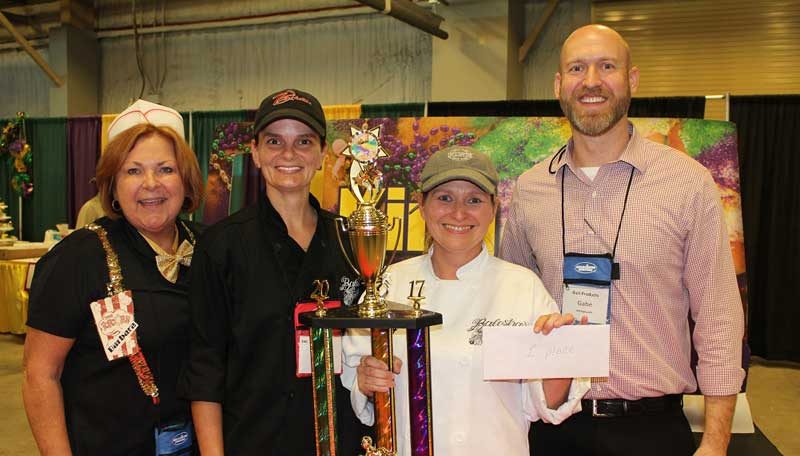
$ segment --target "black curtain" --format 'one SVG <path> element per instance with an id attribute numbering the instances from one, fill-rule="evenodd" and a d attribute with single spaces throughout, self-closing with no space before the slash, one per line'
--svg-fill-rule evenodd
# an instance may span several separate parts
<path id="1" fill-rule="evenodd" d="M 557 100 L 511 100 L 507 101 L 486 101 L 464 102 L 432 102 L 428 104 L 428 117 L 465 117 L 469 116 L 534 117 L 538 116 L 545 117 L 559 117 L 563 115 Z"/>
<path id="2" fill-rule="evenodd" d="M 454 102 L 433 102 L 428 104 L 428 116 L 437 117 L 486 116 L 560 117 L 563 115 L 558 100 L 520 100 L 498 101 Z M 660 97 L 656 98 L 632 98 L 628 117 L 657 117 L 680 118 L 694 118 L 703 119 L 705 110 L 705 97 Z"/>
<path id="3" fill-rule="evenodd" d="M 675 118 L 688 118 L 703 119 L 705 114 L 705 109 L 706 99 L 702 96 L 697 97 L 667 97 L 645 98 L 633 98 L 628 113 L 629 117 L 652 117 Z"/>
<path id="4" fill-rule="evenodd" d="M 770 359 L 800 361 L 800 332 L 793 327 L 800 318 L 800 309 L 793 289 L 800 276 L 800 188 L 797 184 L 800 180 L 800 96 L 760 96 L 730 97 L 730 120 L 737 124 L 743 220 L 748 283 L 749 321 L 749 341 L 753 354 Z"/>
<path id="5" fill-rule="evenodd" d="M 424 103 L 396 103 L 394 104 L 366 104 L 361 106 L 361 118 L 367 119 L 389 117 L 393 118 L 402 117 L 422 117 L 424 113 Z"/>

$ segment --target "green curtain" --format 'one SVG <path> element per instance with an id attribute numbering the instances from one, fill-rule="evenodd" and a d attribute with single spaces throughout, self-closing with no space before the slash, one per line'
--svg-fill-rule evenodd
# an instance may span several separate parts
<path id="1" fill-rule="evenodd" d="M 46 229 L 55 229 L 56 223 L 67 223 L 67 141 L 66 136 L 67 118 L 43 118 L 39 119 L 27 119 L 27 138 L 33 154 L 33 179 L 34 189 L 31 196 L 23 200 L 23 239 L 30 241 L 42 241 Z"/>
<path id="2" fill-rule="evenodd" d="M 18 195 L 11 187 L 11 178 L 13 175 L 13 168 L 12 161 L 4 160 L 0 166 L 0 186 L 3 186 L 0 190 L 0 199 L 7 204 L 7 208 L 4 212 L 11 217 L 11 221 L 15 230 L 7 234 L 20 237 L 19 226 L 19 199 Z"/>
<path id="3" fill-rule="evenodd" d="M 211 151 L 213 137 L 215 128 L 221 123 L 235 121 L 245 121 L 248 117 L 248 111 L 242 110 L 235 111 L 215 111 L 211 112 L 207 111 L 195 112 L 191 113 L 192 131 L 192 137 L 191 144 L 197 156 L 203 178 L 203 182 L 207 182 L 208 174 L 208 168 Z M 202 220 L 203 214 L 202 205 L 194 214 L 194 220 Z"/>
<path id="4" fill-rule="evenodd" d="M 232 181 L 231 202 L 229 211 L 231 214 L 239 210 L 244 206 L 246 189 L 245 161 L 251 159 L 250 155 L 237 155 L 232 162 Z"/>
<path id="5" fill-rule="evenodd" d="M 7 234 L 19 237 L 19 215 L 18 211 L 19 205 L 19 200 L 18 196 L 11 187 L 11 178 L 13 175 L 13 159 L 6 155 L 0 162 L 0 200 L 6 203 L 8 207 L 5 211 L 7 215 L 11 216 L 11 221 L 15 229 L 13 232 Z M 11 119 L 0 119 L 0 128 L 4 127 Z"/>
<path id="6" fill-rule="evenodd" d="M 393 118 L 400 117 L 421 117 L 424 113 L 424 103 L 396 103 L 394 104 L 366 104 L 361 106 L 361 118 L 378 118 L 389 117 Z"/>

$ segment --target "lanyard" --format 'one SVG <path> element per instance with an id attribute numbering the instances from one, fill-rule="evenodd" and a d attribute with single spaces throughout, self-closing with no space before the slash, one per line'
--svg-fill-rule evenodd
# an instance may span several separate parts
<path id="1" fill-rule="evenodd" d="M 107 285 L 107 292 L 109 298 L 125 292 L 121 267 L 118 257 L 111 244 L 108 238 L 106 230 L 101 225 L 94 223 L 87 225 L 87 229 L 91 230 L 99 237 L 101 244 L 106 256 L 106 260 L 109 274 L 109 282 Z M 151 370 L 144 356 L 143 350 L 140 348 L 137 352 L 127 357 L 133 369 L 140 387 L 145 394 L 150 397 L 155 406 L 159 404 L 159 390 L 156 384 Z"/>
<path id="2" fill-rule="evenodd" d="M 627 204 L 629 194 L 635 169 L 635 167 L 631 164 L 631 171 L 626 190 L 622 212 L 619 222 L 611 254 L 612 262 L 615 257 L 615 254 L 620 232 Z M 565 226 L 565 216 L 564 189 L 565 171 L 567 167 L 565 164 L 562 168 L 561 183 L 561 217 L 562 239 L 562 252 L 564 257 L 566 257 Z"/>

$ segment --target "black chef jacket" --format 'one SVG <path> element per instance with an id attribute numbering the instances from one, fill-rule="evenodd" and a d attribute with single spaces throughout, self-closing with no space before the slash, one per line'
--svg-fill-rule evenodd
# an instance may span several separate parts
<path id="1" fill-rule="evenodd" d="M 74 455 L 151 455 L 155 453 L 154 428 L 157 424 L 186 419 L 190 416 L 188 403 L 176 398 L 176 387 L 179 373 L 189 345 L 188 268 L 181 265 L 177 282 L 173 284 L 163 278 L 156 267 L 155 253 L 138 231 L 123 218 L 115 220 L 101 218 L 95 222 L 105 228 L 121 265 L 124 288 L 132 291 L 138 342 L 151 369 L 160 392 L 160 405 L 155 405 L 141 389 L 128 359 L 123 358 L 108 362 L 88 304 L 107 296 L 108 270 L 104 251 L 97 235 L 87 229 L 81 229 L 67 236 L 38 261 L 30 292 L 28 326 L 58 336 L 76 340 L 67 356 L 61 378 L 67 430 Z M 179 242 L 189 238 L 179 222 Z M 186 222 L 195 235 L 199 226 Z"/>
<path id="2" fill-rule="evenodd" d="M 198 242 L 192 266 L 190 292 L 193 332 L 189 361 L 181 380 L 180 393 L 188 400 L 222 403 L 225 453 L 229 455 L 315 455 L 315 436 L 311 378 L 297 378 L 293 314 L 296 302 L 309 300 L 315 278 L 329 281 L 331 299 L 342 299 L 342 284 L 355 279 L 355 275 L 346 264 L 336 239 L 335 215 L 321 209 L 316 199 L 310 195 L 310 202 L 318 214 L 317 228 L 306 252 L 289 235 L 283 220 L 262 192 L 259 202 L 234 214 L 208 229 Z M 360 437 L 371 432 L 354 417 L 347 390 L 336 380 L 340 453 L 353 456 L 358 450 Z"/>

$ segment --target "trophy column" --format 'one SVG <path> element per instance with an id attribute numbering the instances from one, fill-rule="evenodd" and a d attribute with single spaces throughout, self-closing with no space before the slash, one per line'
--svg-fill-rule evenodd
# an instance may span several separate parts
<path id="1" fill-rule="evenodd" d="M 317 438 L 316 451 L 319 456 L 333 456 L 337 454 L 335 390 L 333 384 L 335 380 L 333 365 L 332 346 L 332 329 L 311 328 L 310 348 L 312 353 L 312 382 L 315 417 L 315 431 Z"/>
<path id="2" fill-rule="evenodd" d="M 316 455 L 321 456 L 336 456 L 338 447 L 336 427 L 336 412 L 335 389 L 333 383 L 335 379 L 333 353 L 333 329 L 312 327 L 310 331 L 310 346 L 312 365 L 312 379 L 314 414 L 314 420 L 316 439 Z M 319 317 L 324 317 L 326 313 L 324 302 L 328 297 L 329 285 L 327 280 L 315 280 L 315 290 L 310 297 L 317 302 L 317 310 L 313 313 Z"/>
<path id="3" fill-rule="evenodd" d="M 379 317 L 365 318 L 360 316 L 355 306 L 328 309 L 323 316 L 315 312 L 308 312 L 300 315 L 300 322 L 314 330 L 348 328 L 366 328 L 371 330 L 373 355 L 385 361 L 393 359 L 389 347 L 392 342 L 391 338 L 394 328 L 404 328 L 407 334 L 411 440 L 412 456 L 433 456 L 433 438 L 431 417 L 432 403 L 430 384 L 429 326 L 441 324 L 442 320 L 441 314 L 390 302 L 387 311 Z M 333 391 L 334 374 L 332 369 L 317 369 L 317 359 L 326 359 L 321 347 L 314 345 L 311 350 L 315 365 L 312 371 L 315 391 L 315 410 L 317 422 L 332 423 L 317 427 L 318 455 L 333 455 L 335 448 L 329 452 L 328 448 L 335 444 L 335 422 L 330 420 Z M 376 393 L 374 402 L 375 410 L 375 430 L 377 438 L 377 451 L 385 451 L 371 454 L 396 455 L 397 443 L 395 432 L 395 416 L 393 390 L 387 393 Z M 329 429 L 330 436 L 324 433 Z M 370 442 L 369 436 L 364 438 Z"/>
<path id="4" fill-rule="evenodd" d="M 442 314 L 419 309 L 422 286 L 416 296 L 412 285 L 412 306 L 386 301 L 379 291 L 385 285 L 387 234 L 395 225 L 400 232 L 400 223 L 394 223 L 390 226 L 384 213 L 376 207 L 384 192 L 382 174 L 376 164 L 377 159 L 386 155 L 379 144 L 380 127 L 369 129 L 366 122 L 361 131 L 351 126 L 353 138 L 345 154 L 353 158 L 350 170 L 350 187 L 358 202 L 356 210 L 345 220 L 339 218 L 338 242 L 346 261 L 365 285 L 364 297 L 359 305 L 325 310 L 321 303 L 316 312 L 308 312 L 300 315 L 300 322 L 314 329 L 329 330 L 335 328 L 363 328 L 371 330 L 372 355 L 393 369 L 392 336 L 395 328 L 404 328 L 407 334 L 410 409 L 411 447 L 413 456 L 433 455 L 433 439 L 431 418 L 429 334 L 428 327 L 442 323 Z M 335 421 L 330 418 L 333 413 L 332 369 L 317 369 L 317 361 L 328 363 L 331 358 L 325 352 L 321 356 L 316 345 L 312 349 L 312 356 L 315 361 L 314 376 L 316 425 L 318 446 L 317 455 L 334 454 L 336 442 L 335 434 Z M 362 447 L 368 455 L 396 455 L 397 448 L 394 393 L 391 388 L 388 393 L 376 393 L 374 399 L 377 448 L 373 446 L 369 436 L 362 438 Z M 349 250 L 341 239 L 344 235 L 348 239 Z"/>
<path id="5" fill-rule="evenodd" d="M 395 450 L 396 432 L 394 410 L 394 390 L 390 389 L 388 393 L 375 393 L 374 398 L 375 422 L 375 428 L 378 447 Z M 372 328 L 371 333 L 372 355 L 386 364 L 392 372 L 393 362 L 392 337 L 393 329 L 381 328 Z"/>
<path id="6" fill-rule="evenodd" d="M 407 329 L 407 351 L 409 370 L 409 398 L 411 451 L 413 456 L 433 456 L 432 410 L 431 403 L 429 334 L 429 327 L 418 329 Z"/>

